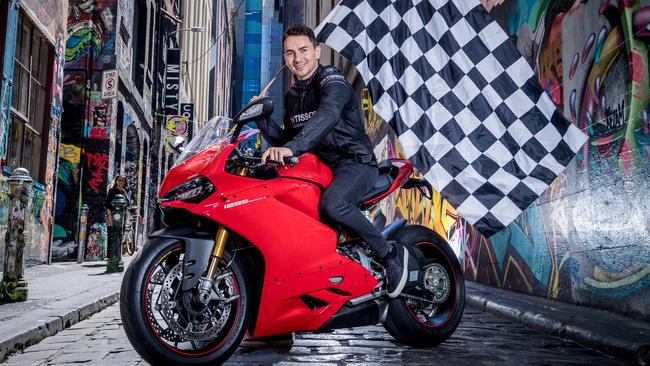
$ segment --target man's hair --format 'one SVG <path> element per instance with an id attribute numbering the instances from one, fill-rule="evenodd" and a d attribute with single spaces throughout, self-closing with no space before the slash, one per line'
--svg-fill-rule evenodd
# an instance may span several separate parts
<path id="1" fill-rule="evenodd" d="M 287 29 L 284 33 L 282 39 L 282 43 L 284 47 L 284 42 L 287 37 L 292 36 L 307 36 L 314 47 L 318 46 L 319 44 L 312 29 L 304 24 L 295 24 Z"/>

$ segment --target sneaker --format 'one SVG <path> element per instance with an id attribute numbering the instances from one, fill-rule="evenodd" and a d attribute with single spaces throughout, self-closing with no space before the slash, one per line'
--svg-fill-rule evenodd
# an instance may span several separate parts
<path id="1" fill-rule="evenodd" d="M 388 298 L 396 298 L 402 291 L 407 282 L 408 276 L 408 269 L 409 253 L 403 246 L 397 243 L 393 243 L 393 249 L 383 258 L 383 262 L 386 272 L 386 284 Z"/>
<path id="2" fill-rule="evenodd" d="M 278 335 L 265 337 L 248 338 L 244 338 L 240 343 L 240 347 L 249 348 L 284 348 L 293 346 L 293 334 L 291 333 Z"/>

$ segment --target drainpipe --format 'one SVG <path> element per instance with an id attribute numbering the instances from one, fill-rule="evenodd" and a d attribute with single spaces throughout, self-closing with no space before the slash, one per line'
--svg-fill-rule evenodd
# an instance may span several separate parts
<path id="1" fill-rule="evenodd" d="M 9 116 L 11 105 L 14 68 L 14 60 L 16 44 L 17 27 L 19 11 L 19 7 L 18 0 L 9 0 L 7 7 L 8 11 L 6 20 L 7 25 L 6 29 L 5 44 L 2 73 L 2 84 L 0 90 L 0 158 L 6 158 L 6 152 L 8 140 L 9 124 Z"/>

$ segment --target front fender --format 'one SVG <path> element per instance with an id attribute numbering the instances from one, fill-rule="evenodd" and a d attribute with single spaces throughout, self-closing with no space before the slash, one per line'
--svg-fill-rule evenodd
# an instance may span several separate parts
<path id="1" fill-rule="evenodd" d="M 199 232 L 192 228 L 165 228 L 149 235 L 149 239 L 164 238 L 177 239 L 183 242 L 185 246 L 185 254 L 183 260 L 183 275 L 182 290 L 185 291 L 196 287 L 201 276 L 206 269 L 214 244 L 214 238 L 213 234 L 206 232 Z"/>

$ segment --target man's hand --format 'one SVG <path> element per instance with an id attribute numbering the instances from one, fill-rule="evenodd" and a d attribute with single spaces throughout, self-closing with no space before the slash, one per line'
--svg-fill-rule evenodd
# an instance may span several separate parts
<path id="1" fill-rule="evenodd" d="M 289 148 L 283 147 L 271 147 L 265 151 L 262 156 L 261 160 L 262 164 L 266 164 L 267 159 L 278 161 L 282 165 L 284 165 L 284 157 L 289 157 L 294 156 L 292 152 Z"/>

